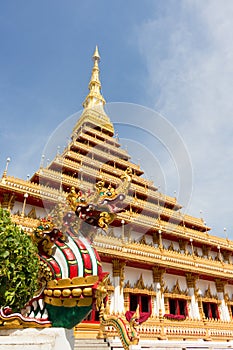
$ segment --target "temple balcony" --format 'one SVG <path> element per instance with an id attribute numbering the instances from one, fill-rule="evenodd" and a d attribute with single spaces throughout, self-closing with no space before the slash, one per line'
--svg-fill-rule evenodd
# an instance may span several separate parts
<path id="1" fill-rule="evenodd" d="M 147 265 L 149 268 L 153 266 L 158 266 L 184 272 L 184 273 L 191 272 L 214 278 L 231 279 L 233 278 L 233 264 L 225 263 L 223 261 L 213 260 L 206 257 L 200 257 L 193 254 L 186 254 L 180 251 L 174 251 L 148 245 L 137 242 L 122 241 L 122 239 L 117 237 L 109 236 L 102 234 L 98 234 L 94 240 L 94 245 L 98 251 L 101 257 L 107 259 L 107 257 L 122 259 L 135 264 L 135 262 L 142 264 L 143 266 Z"/>

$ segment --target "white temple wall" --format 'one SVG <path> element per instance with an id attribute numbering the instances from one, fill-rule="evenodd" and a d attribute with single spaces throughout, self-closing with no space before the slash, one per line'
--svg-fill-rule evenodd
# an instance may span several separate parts
<path id="1" fill-rule="evenodd" d="M 112 264 L 110 264 L 112 263 L 102 262 L 102 266 L 103 272 L 107 272 L 109 273 L 109 277 L 112 284 L 113 275 L 112 277 Z"/>
<path id="2" fill-rule="evenodd" d="M 153 244 L 153 239 L 151 235 L 145 235 L 146 243 L 150 245 L 151 244 Z"/>
<path id="3" fill-rule="evenodd" d="M 163 245 L 165 249 L 168 249 L 169 245 L 170 247 L 171 241 L 166 239 L 162 239 Z"/>
<path id="4" fill-rule="evenodd" d="M 229 296 L 231 300 L 232 299 L 233 293 L 233 286 L 231 285 L 226 285 L 225 288 L 225 294 L 226 292 Z"/>
<path id="5" fill-rule="evenodd" d="M 121 288 L 120 283 L 120 277 L 118 276 L 114 276 L 113 279 L 114 290 L 113 294 L 111 298 L 110 311 L 112 313 L 119 314 L 124 313 L 124 301 L 123 288 Z"/>
<path id="6" fill-rule="evenodd" d="M 141 273 L 142 274 L 143 280 L 145 285 L 150 286 L 153 284 L 153 275 L 151 270 L 148 270 L 126 266 L 125 269 L 125 280 L 127 283 L 128 279 L 133 286 L 136 283 L 140 277 Z"/>
<path id="7" fill-rule="evenodd" d="M 189 243 L 186 248 L 187 253 L 192 254 L 192 252 L 193 254 L 192 247 Z"/>
<path id="8" fill-rule="evenodd" d="M 197 279 L 196 286 L 199 290 L 200 288 L 201 296 L 203 297 L 205 293 L 208 288 L 208 286 L 210 286 L 210 290 L 212 295 L 217 295 L 217 292 L 215 282 L 199 279 L 198 281 Z"/>
<path id="9" fill-rule="evenodd" d="M 178 251 L 179 249 L 179 243 L 177 242 L 173 242 L 173 244 L 174 250 Z"/>
<path id="10" fill-rule="evenodd" d="M 113 230 L 115 238 L 116 237 L 121 238 L 122 234 L 122 227 L 114 227 Z"/>
<path id="11" fill-rule="evenodd" d="M 228 307 L 225 302 L 224 297 L 224 296 L 223 292 L 218 292 L 217 295 L 218 295 L 218 299 L 221 300 L 221 304 L 219 306 L 220 319 L 224 321 L 230 321 L 230 316 L 229 312 Z"/>
<path id="12" fill-rule="evenodd" d="M 203 255 L 202 249 L 199 247 L 196 248 L 195 246 L 195 251 L 197 252 L 198 256 L 202 257 Z"/>
<path id="13" fill-rule="evenodd" d="M 209 255 L 211 256 L 214 261 L 215 259 L 216 258 L 218 254 L 215 252 L 210 251 Z"/>
<path id="14" fill-rule="evenodd" d="M 134 241 L 140 241 L 140 240 L 142 237 L 143 236 L 142 233 L 140 233 L 136 231 L 133 231 L 132 229 L 131 234 L 131 240 Z"/>
<path id="15" fill-rule="evenodd" d="M 183 276 L 172 275 L 172 274 L 165 273 L 163 277 L 165 284 L 166 288 L 167 286 L 170 291 L 173 288 L 177 281 L 177 279 L 181 290 L 184 290 L 184 292 L 187 288 L 186 278 Z"/>

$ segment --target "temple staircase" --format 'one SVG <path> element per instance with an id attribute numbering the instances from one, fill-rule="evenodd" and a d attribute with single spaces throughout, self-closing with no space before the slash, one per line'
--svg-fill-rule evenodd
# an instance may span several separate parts
<path id="1" fill-rule="evenodd" d="M 218 350 L 233 349 L 233 342 L 215 342 L 193 341 L 153 341 L 149 341 L 143 340 L 140 342 L 141 350 Z M 121 343 L 119 338 L 111 339 L 107 340 L 101 339 L 77 339 L 76 337 L 75 341 L 74 350 L 124 350 Z"/>
<path id="2" fill-rule="evenodd" d="M 77 339 L 76 337 L 75 341 L 74 350 L 111 350 L 111 348 L 107 342 L 103 339 Z"/>

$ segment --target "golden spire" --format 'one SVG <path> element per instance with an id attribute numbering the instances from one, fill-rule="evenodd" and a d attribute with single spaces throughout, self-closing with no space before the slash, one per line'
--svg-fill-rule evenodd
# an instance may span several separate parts
<path id="1" fill-rule="evenodd" d="M 106 102 L 101 93 L 101 83 L 99 77 L 99 68 L 98 64 L 100 60 L 100 56 L 98 51 L 98 47 L 96 45 L 95 51 L 92 58 L 93 58 L 94 63 L 92 71 L 92 73 L 88 88 L 89 88 L 89 93 L 85 99 L 83 103 L 83 107 L 86 108 L 90 108 L 94 107 L 99 106 L 103 107 L 104 106 Z"/>

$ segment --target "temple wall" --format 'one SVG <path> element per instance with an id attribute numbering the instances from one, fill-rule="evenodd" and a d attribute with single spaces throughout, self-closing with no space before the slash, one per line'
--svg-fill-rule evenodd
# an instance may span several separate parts
<path id="1" fill-rule="evenodd" d="M 197 279 L 196 286 L 199 290 L 200 288 L 201 294 L 201 296 L 204 296 L 205 293 L 208 288 L 208 286 L 210 286 L 210 290 L 212 295 L 217 295 L 217 292 L 215 282 L 199 279 L 198 281 Z"/>
<path id="2" fill-rule="evenodd" d="M 139 279 L 141 274 L 142 274 L 143 280 L 145 285 L 147 286 L 151 286 L 153 283 L 153 278 L 152 271 L 143 269 L 130 267 L 126 266 L 125 269 L 125 280 L 127 283 L 128 279 L 133 286 L 138 280 Z"/>
<path id="3" fill-rule="evenodd" d="M 231 300 L 233 293 L 233 285 L 226 285 L 225 288 L 225 293 L 229 293 L 228 294 Z"/>
<path id="4" fill-rule="evenodd" d="M 112 264 L 110 263 L 102 262 L 102 266 L 103 272 L 108 272 L 109 274 L 109 275 L 111 282 L 113 277 L 112 274 Z"/>
<path id="5" fill-rule="evenodd" d="M 166 273 L 165 273 L 163 278 L 165 285 L 166 288 L 167 286 L 169 290 L 173 290 L 172 289 L 178 280 L 179 285 L 181 290 L 184 291 L 188 288 L 187 287 L 186 278 L 183 276 L 179 276 Z"/>
<path id="6" fill-rule="evenodd" d="M 119 238 L 122 236 L 122 228 L 120 227 L 116 227 L 113 229 L 114 235 L 115 236 Z"/>
<path id="7" fill-rule="evenodd" d="M 34 207 L 35 209 L 37 219 L 38 218 L 42 218 L 46 216 L 48 214 L 44 208 L 34 206 L 27 204 L 26 203 L 25 212 L 25 217 Z M 14 214 L 16 214 L 18 211 L 21 215 L 23 207 L 23 203 L 21 202 L 15 201 L 14 205 L 11 211 Z"/>

